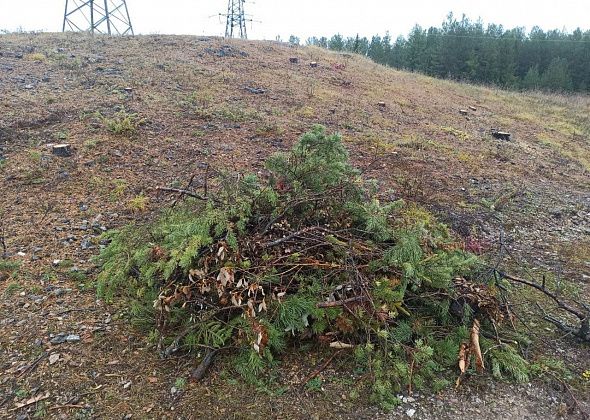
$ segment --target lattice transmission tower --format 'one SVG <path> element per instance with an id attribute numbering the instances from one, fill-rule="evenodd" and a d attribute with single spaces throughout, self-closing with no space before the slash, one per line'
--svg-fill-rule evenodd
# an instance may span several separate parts
<path id="1" fill-rule="evenodd" d="M 247 18 L 247 16 L 244 11 L 244 6 L 245 0 L 228 0 L 227 14 L 221 16 L 226 16 L 226 25 L 225 36 L 233 38 L 238 36 L 243 39 L 247 39 L 246 22 L 252 20 Z"/>
<path id="2" fill-rule="evenodd" d="M 71 30 L 69 31 L 98 33 L 112 35 L 134 35 L 126 0 L 66 0 L 62 31 Z"/>

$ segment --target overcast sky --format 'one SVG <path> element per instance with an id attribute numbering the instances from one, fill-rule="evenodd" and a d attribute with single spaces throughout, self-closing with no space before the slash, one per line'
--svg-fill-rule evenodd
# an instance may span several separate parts
<path id="1" fill-rule="evenodd" d="M 312 35 L 329 35 L 336 34 L 369 36 L 389 31 L 394 38 L 400 34 L 406 35 L 414 24 L 418 23 L 424 27 L 439 26 L 451 10 L 458 18 L 464 13 L 473 20 L 480 18 L 486 23 L 498 23 L 507 27 L 524 26 L 528 30 L 536 24 L 544 29 L 590 29 L 590 0 L 455 0 L 451 1 L 431 0 L 258 0 L 246 1 L 246 12 L 253 15 L 254 22 L 248 24 L 249 39 L 274 39 L 278 34 L 285 40 L 293 33 L 303 40 Z M 227 0 L 127 0 L 132 22 L 136 33 L 223 35 L 224 23 L 218 14 L 227 8 Z M 14 30 L 20 27 L 26 30 L 60 31 L 61 27 L 65 0 L 0 0 L 0 29 Z"/>

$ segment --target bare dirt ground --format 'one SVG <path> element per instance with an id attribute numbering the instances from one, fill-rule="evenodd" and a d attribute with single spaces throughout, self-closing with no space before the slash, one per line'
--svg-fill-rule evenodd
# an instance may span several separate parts
<path id="1" fill-rule="evenodd" d="M 158 186 L 184 186 L 192 174 L 199 174 L 207 164 L 223 168 L 259 171 L 266 156 L 287 148 L 315 122 L 341 133 L 355 163 L 391 194 L 420 202 L 438 214 L 461 235 L 492 253 L 500 237 L 514 258 L 509 263 L 516 272 L 551 272 L 569 280 L 581 301 L 590 297 L 590 98 L 513 93 L 443 81 L 387 69 L 363 58 L 270 42 L 255 42 L 189 37 L 152 36 L 115 39 L 77 35 L 21 34 L 0 36 L 0 230 L 10 261 L 21 265 L 0 273 L 0 418 L 259 418 L 261 414 L 271 418 L 459 418 L 467 415 L 482 418 L 581 418 L 590 407 L 590 387 L 579 380 L 575 389 L 565 389 L 558 379 L 518 385 L 492 381 L 489 377 L 472 377 L 459 389 L 428 396 L 412 395 L 393 413 L 386 414 L 369 405 L 361 378 L 346 373 L 347 357 L 335 360 L 321 375 L 323 389 L 301 388 L 301 381 L 329 355 L 304 344 L 278 367 L 274 381 L 257 389 L 241 383 L 220 359 L 203 384 L 184 381 L 196 363 L 194 355 L 162 360 L 130 324 L 123 305 L 98 302 L 91 282 L 96 271 L 90 259 L 99 252 L 102 231 L 149 218 L 175 198 L 155 191 Z M 530 322 L 534 343 L 528 350 L 531 361 L 546 354 L 565 363 L 576 378 L 590 368 L 590 348 L 561 335 L 540 321 Z M 118 116 L 136 114 L 137 131 L 117 136 L 105 127 Z M 48 144 L 71 143 L 72 156 L 55 156 Z M 510 142 L 491 138 L 490 127 L 512 132 Z M 299 63 L 289 63 L 289 57 L 299 57 Z"/>

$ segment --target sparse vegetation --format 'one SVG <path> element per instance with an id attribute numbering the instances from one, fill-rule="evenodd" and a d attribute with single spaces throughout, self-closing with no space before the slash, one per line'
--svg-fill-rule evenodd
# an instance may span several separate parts
<path id="1" fill-rule="evenodd" d="M 142 193 L 141 193 L 130 200 L 128 204 L 129 209 L 136 212 L 141 212 L 146 211 L 149 200 L 149 198 Z"/>
<path id="2" fill-rule="evenodd" d="M 144 120 L 139 117 L 137 113 L 130 113 L 123 108 L 111 117 L 101 117 L 104 125 L 108 131 L 116 135 L 130 137 L 137 133 L 137 131 Z"/>
<path id="3" fill-rule="evenodd" d="M 498 344 L 493 326 L 482 321 L 480 345 L 486 362 L 486 373 L 476 373 L 476 365 L 468 369 L 458 390 L 451 390 L 459 373 L 456 349 L 459 334 L 451 334 L 448 349 L 440 340 L 459 323 L 468 330 L 473 325 L 452 306 L 450 324 L 439 325 L 440 318 L 416 299 L 425 285 L 405 293 L 403 308 L 386 328 L 364 312 L 361 320 L 376 329 L 365 332 L 355 317 L 355 301 L 320 334 L 318 318 L 310 317 L 304 331 L 279 332 L 287 346 L 264 358 L 261 372 L 250 376 L 246 357 L 256 339 L 250 326 L 235 325 L 204 380 L 189 379 L 189 371 L 211 350 L 198 344 L 225 339 L 222 328 L 206 336 L 192 334 L 179 341 L 178 351 L 166 361 L 160 356 L 173 344 L 185 315 L 202 316 L 212 308 L 174 302 L 171 315 L 153 308 L 161 282 L 143 283 L 148 274 L 132 270 L 110 304 L 95 296 L 97 268 L 90 259 L 109 243 L 100 233 L 105 229 L 122 229 L 131 222 L 129 240 L 142 239 L 133 249 L 162 243 L 163 227 L 175 232 L 190 227 L 209 212 L 197 210 L 206 202 L 175 192 L 165 193 L 160 187 L 184 189 L 206 197 L 225 212 L 247 201 L 244 194 L 219 195 L 244 181 L 247 173 L 255 173 L 261 187 L 275 185 L 282 198 L 295 193 L 290 183 L 273 180 L 264 160 L 278 151 L 288 151 L 300 134 L 317 121 L 342 134 L 352 165 L 363 173 L 360 187 L 379 199 L 379 207 L 406 200 L 387 220 L 410 225 L 419 220 L 428 232 L 440 224 L 427 207 L 457 233 L 448 232 L 456 249 L 476 253 L 477 261 L 510 266 L 512 274 L 544 284 L 566 301 L 587 302 L 588 225 L 589 100 L 584 96 L 505 91 L 388 69 L 353 53 L 347 57 L 319 48 L 294 48 L 278 43 L 158 35 L 123 38 L 69 34 L 2 35 L 2 65 L 7 76 L 0 84 L 0 162 L 5 162 L 0 177 L 0 261 L 22 263 L 17 270 L 0 271 L 0 344 L 8 361 L 0 389 L 0 417 L 31 417 L 44 402 L 49 416 L 117 418 L 128 415 L 153 418 L 198 416 L 212 418 L 272 413 L 276 417 L 375 418 L 403 416 L 409 407 L 419 406 L 415 417 L 441 417 L 456 410 L 461 417 L 487 416 L 492 408 L 511 419 L 529 411 L 532 417 L 559 416 L 568 411 L 577 416 L 588 402 L 585 351 L 574 334 L 582 325 L 577 317 L 566 313 L 540 292 L 494 279 L 489 287 L 500 295 L 508 292 L 518 331 L 526 324 L 527 337 L 512 333 L 510 321 L 500 325 L 499 338 L 525 354 L 528 365 L 492 350 Z M 323 303 L 341 280 L 334 269 L 323 268 L 326 276 L 303 276 L 312 289 L 306 297 L 298 293 L 300 280 L 295 278 L 280 301 L 267 296 L 267 310 L 255 314 L 262 325 L 277 326 L 277 307 L 296 296 Z M 338 264 L 349 247 L 330 242 L 326 249 L 287 259 L 299 249 L 285 254 L 282 286 L 286 286 L 304 257 Z M 129 136 L 108 131 L 103 117 L 113 118 L 122 108 L 148 122 Z M 272 264 L 280 251 L 273 249 L 268 260 L 250 258 L 250 265 L 235 264 L 234 282 Z M 80 334 L 79 344 L 48 345 L 53 333 Z M 401 354 L 393 344 L 386 358 L 383 344 L 397 343 L 407 332 L 406 320 L 413 334 L 404 344 L 412 353 Z M 73 154 L 66 158 L 53 155 L 49 143 L 71 143 Z M 135 213 L 130 204 L 138 194 L 149 198 L 145 211 Z M 236 107 L 252 115 L 242 121 L 217 110 Z M 489 134 L 489 127 L 513 133 L 510 141 L 498 141 Z M 219 305 L 213 289 L 209 294 L 194 293 L 191 298 Z M 226 320 L 238 318 L 245 308 L 233 308 L 230 294 Z M 50 398 L 17 410 L 17 405 L 49 392 Z M 404 401 L 392 414 L 385 415 L 368 400 L 388 407 Z M 544 319 L 543 312 L 573 329 L 567 333 Z M 495 211 L 497 200 L 513 190 L 520 193 Z M 165 225 L 165 215 L 186 211 L 189 216 Z M 228 43 L 237 57 L 210 54 Z M 47 61 L 36 62 L 26 59 L 28 52 L 47 53 Z M 464 278 L 484 283 L 491 276 L 474 271 Z M 224 264 L 212 262 L 207 278 L 215 279 Z M 182 393 L 171 390 L 177 377 L 188 379 Z M 533 381 L 523 386 L 512 384 L 511 375 L 524 379 L 523 372 Z M 469 135 L 466 142 L 440 127 L 451 127 Z M 410 354 L 421 358 L 409 381 Z M 5 298 L 4 292 L 12 282 L 23 287 Z M 353 350 L 328 347 L 337 341 L 355 346 Z M 396 244 L 398 239 L 372 242 L 378 248 Z M 172 289 L 188 277 L 179 268 Z M 61 353 L 53 365 L 43 357 L 45 353 Z M 263 87 L 265 94 L 252 94 L 244 86 Z M 304 386 L 311 381 L 324 390 L 315 393 Z M 362 275 L 372 281 L 368 266 L 358 265 Z M 316 82 L 314 96 L 306 94 L 309 80 Z M 230 248 L 224 263 L 232 263 L 237 254 Z M 280 239 L 282 232 L 273 228 L 271 240 Z M 238 237 L 240 246 L 250 240 L 247 234 Z M 317 61 L 320 69 L 310 69 L 307 61 Z M 298 66 L 288 63 L 291 56 L 299 56 Z M 187 250 L 185 246 L 170 244 L 171 250 Z M 488 387 L 494 373 L 502 379 Z M 199 258 L 194 258 L 190 269 L 199 268 Z M 434 302 L 448 289 L 436 290 Z M 434 253 L 427 241 L 420 248 Z M 357 291 L 342 288 L 344 297 Z M 506 361 L 520 369 L 511 373 Z M 81 398 L 65 408 L 73 395 Z M 272 288 L 272 276 L 262 287 Z M 366 290 L 374 296 L 375 282 Z M 487 404 L 470 404 L 479 398 Z"/>

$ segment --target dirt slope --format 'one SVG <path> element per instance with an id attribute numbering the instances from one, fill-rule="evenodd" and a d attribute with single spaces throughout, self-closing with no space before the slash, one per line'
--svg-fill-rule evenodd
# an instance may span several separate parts
<path id="1" fill-rule="evenodd" d="M 188 37 L 155 36 L 115 39 L 77 35 L 0 35 L 0 227 L 11 261 L 21 261 L 20 268 L 0 278 L 0 416 L 94 417 L 175 418 L 255 418 L 260 411 L 272 417 L 365 417 L 386 416 L 367 406 L 364 396 L 350 395 L 356 380 L 333 369 L 325 373 L 325 391 L 298 393 L 298 388 L 237 391 L 228 372 L 219 367 L 204 384 L 191 384 L 172 394 L 176 379 L 185 377 L 194 361 L 186 357 L 162 362 L 128 324 L 121 308 L 97 302 L 90 283 L 93 275 L 91 257 L 99 251 L 101 231 L 146 218 L 175 198 L 155 191 L 158 186 L 184 186 L 192 174 L 202 174 L 207 164 L 258 171 L 268 154 L 287 148 L 315 122 L 342 133 L 355 163 L 378 181 L 384 192 L 418 201 L 435 211 L 471 243 L 492 252 L 501 236 L 520 267 L 553 270 L 574 281 L 582 299 L 590 294 L 590 98 L 507 92 L 443 81 L 384 68 L 360 57 L 336 54 L 313 48 L 295 48 L 284 44 Z M 558 416 L 571 401 L 569 394 L 537 383 L 532 390 L 505 384 L 483 385 L 475 381 L 461 390 L 404 404 L 399 414 L 416 407 L 416 417 L 454 417 L 479 411 L 491 417 L 540 418 Z M 543 346 L 570 365 L 577 375 L 589 367 L 588 349 L 552 336 Z M 298 384 L 323 358 L 321 353 L 284 362 L 283 384 Z M 136 131 L 117 135 L 106 127 L 123 116 L 138 124 Z M 72 156 L 55 156 L 48 144 L 71 143 Z M 511 132 L 511 141 L 496 140 L 488 133 L 492 127 Z M 52 334 L 75 334 L 71 342 L 51 344 Z M 47 398 L 18 410 L 18 404 L 47 394 Z"/>

